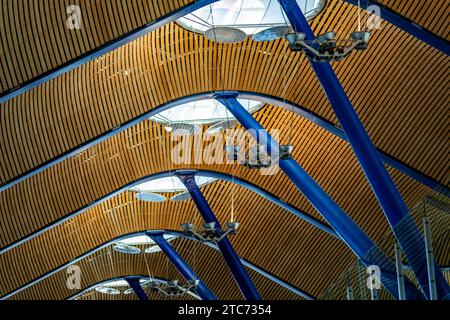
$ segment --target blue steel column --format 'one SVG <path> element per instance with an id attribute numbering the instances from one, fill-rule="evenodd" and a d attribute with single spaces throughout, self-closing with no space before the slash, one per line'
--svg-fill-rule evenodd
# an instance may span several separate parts
<path id="1" fill-rule="evenodd" d="M 241 291 L 246 300 L 262 300 L 257 290 L 243 266 L 239 257 L 233 248 L 227 237 L 226 237 L 216 244 L 217 245 L 223 256 Z M 192 199 L 196 205 L 206 223 L 216 223 L 216 227 L 220 228 L 219 222 L 207 202 L 195 181 L 195 177 L 192 173 L 188 174 L 179 173 L 176 174 L 189 191 Z"/>
<path id="2" fill-rule="evenodd" d="M 209 289 L 206 285 L 195 273 L 189 266 L 165 239 L 162 233 L 160 234 L 147 233 L 147 236 L 151 238 L 161 249 L 182 275 L 187 281 L 194 280 L 199 280 L 198 284 L 195 290 L 198 294 L 203 300 L 217 300 L 217 298 Z"/>
<path id="3" fill-rule="evenodd" d="M 425 250 L 423 237 L 409 214 L 408 209 L 385 167 L 379 155 L 346 94 L 330 64 L 325 62 L 315 62 L 310 59 L 310 64 L 315 72 L 338 119 L 343 128 L 363 170 L 397 238 L 399 243 L 408 259 L 424 293 L 429 297 L 426 262 L 424 254 Z M 315 40 L 314 34 L 296 1 L 284 0 L 279 0 L 294 30 L 306 34 L 306 40 Z M 449 287 L 441 272 L 437 276 L 438 293 L 440 298 L 446 297 L 449 293 Z"/>
<path id="4" fill-rule="evenodd" d="M 133 290 L 136 295 L 138 296 L 139 300 L 143 301 L 147 301 L 149 299 L 148 298 L 145 292 L 141 286 L 140 283 L 140 277 L 125 277 L 125 279 Z"/>
<path id="5" fill-rule="evenodd" d="M 378 265 L 381 270 L 381 281 L 394 297 L 398 297 L 395 265 L 372 241 L 360 228 L 328 195 L 306 172 L 293 158 L 279 160 L 279 167 L 290 179 L 337 233 L 348 246 L 366 266 L 373 265 Z M 279 149 L 279 145 L 266 131 L 245 109 L 234 96 L 218 96 L 217 98 L 249 132 L 261 145 L 265 145 L 270 155 L 274 149 L 276 153 Z M 423 299 L 423 296 L 417 290 L 413 284 L 408 283 L 407 288 L 408 299 Z"/>

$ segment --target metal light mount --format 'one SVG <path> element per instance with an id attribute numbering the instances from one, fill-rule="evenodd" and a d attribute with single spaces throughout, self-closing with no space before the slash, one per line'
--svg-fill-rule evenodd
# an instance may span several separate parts
<path id="1" fill-rule="evenodd" d="M 183 296 L 189 292 L 194 291 L 197 287 L 200 281 L 197 279 L 193 280 L 189 280 L 186 284 L 182 285 L 179 284 L 179 280 L 175 280 L 164 282 L 155 282 L 157 281 L 148 282 L 147 285 L 152 291 L 157 292 L 167 297 L 179 297 Z"/>
<path id="2" fill-rule="evenodd" d="M 302 51 L 315 62 L 328 62 L 341 60 L 348 56 L 353 50 L 367 50 L 370 36 L 370 32 L 362 31 L 356 31 L 351 34 L 349 39 L 338 40 L 334 38 L 335 36 L 335 32 L 331 31 L 318 36 L 315 40 L 305 40 L 307 34 L 300 32 L 296 32 L 288 34 L 285 37 L 289 43 L 291 50 L 297 52 Z"/>
<path id="3" fill-rule="evenodd" d="M 247 157 L 239 152 L 240 148 L 239 146 L 226 146 L 226 150 L 227 160 L 232 161 L 236 161 L 241 164 L 242 164 L 251 169 L 269 168 L 280 159 L 286 159 L 290 158 L 293 148 L 291 145 L 284 145 L 279 147 L 278 154 L 273 153 L 270 155 L 268 154 L 267 149 L 265 145 L 258 145 L 250 148 L 248 157 Z"/>
<path id="4" fill-rule="evenodd" d="M 201 242 L 205 242 L 218 243 L 228 235 L 232 235 L 236 234 L 239 227 L 239 222 L 228 222 L 225 229 L 217 228 L 215 221 L 210 223 L 205 223 L 202 229 L 197 229 L 194 225 L 190 223 L 186 223 L 181 225 L 181 229 L 184 234 L 192 236 Z"/>

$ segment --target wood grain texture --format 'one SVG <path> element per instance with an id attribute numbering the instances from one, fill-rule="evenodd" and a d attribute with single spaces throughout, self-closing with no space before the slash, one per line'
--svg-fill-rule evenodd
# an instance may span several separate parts
<path id="1" fill-rule="evenodd" d="M 169 14 L 194 2 L 193 0 L 154 0 L 150 1 L 142 0 L 75 0 L 71 1 L 63 0 L 2 0 L 0 6 L 0 67 L 0 93 L 5 92 L 41 75 L 53 70 L 110 42 L 130 32 Z M 67 12 L 68 8 L 73 5 L 80 6 L 81 29 L 70 29 L 66 26 L 70 16 Z"/>
<path id="2" fill-rule="evenodd" d="M 240 90 L 277 96 L 302 106 L 337 124 L 333 111 L 305 58 L 290 52 L 283 40 L 267 43 L 254 43 L 249 39 L 237 45 L 217 45 L 175 25 L 171 24 L 0 105 L 0 182 L 4 183 L 146 112 L 181 97 L 218 90 Z M 381 30 L 374 31 L 369 51 L 355 54 L 350 58 L 333 66 L 372 139 L 380 149 L 448 186 L 448 84 L 449 58 L 383 21 Z M 131 182 L 155 173 L 189 167 L 212 170 L 234 175 L 267 190 L 294 206 L 320 219 L 319 215 L 282 173 L 267 177 L 242 167 L 212 164 L 176 165 L 169 160 L 174 143 L 161 125 L 145 121 L 0 193 L 0 248 L 5 246 L 71 213 L 75 212 Z M 323 296 L 325 291 L 354 262 L 354 257 L 343 244 L 251 192 L 226 182 L 217 182 L 205 188 L 205 195 L 222 222 L 228 221 L 232 195 L 235 191 L 236 210 L 243 229 L 232 241 L 242 257 L 268 270 L 277 276 L 316 296 Z M 5 90 L 43 73 L 188 2 L 184 1 L 118 1 L 90 2 L 100 20 L 93 18 L 86 34 L 74 38 L 54 30 L 58 19 L 56 5 L 43 1 L 25 2 L 4 0 L 0 8 L 5 23 L 0 23 L 1 90 Z M 177 229 L 187 218 L 199 222 L 199 217 L 192 203 L 143 204 L 124 192 L 88 210 L 67 222 L 0 256 L 0 294 L 5 294 L 38 276 L 119 235 L 146 229 Z M 294 145 L 294 157 L 339 205 L 375 240 L 382 243 L 389 228 L 349 144 L 293 113 L 275 106 L 267 105 L 254 116 L 268 129 L 279 129 L 281 143 Z M 344 37 L 356 27 L 356 8 L 337 0 L 329 0 L 326 8 L 311 24 L 317 34 L 332 29 Z M 118 260 L 91 267 L 87 260 L 82 262 L 87 274 L 85 287 L 113 276 L 146 272 L 140 260 Z M 63 299 L 70 295 L 65 286 L 66 273 L 62 272 L 15 296 L 14 299 Z M 212 272 L 217 254 L 199 247 L 203 253 L 197 262 L 208 283 L 226 299 L 239 298 L 239 293 L 232 286 L 221 289 L 221 273 Z M 392 168 L 387 168 L 409 208 L 414 209 L 418 202 L 432 191 Z M 13 10 L 22 10 L 31 16 L 37 12 L 52 12 L 41 19 L 30 19 L 35 33 L 24 36 L 18 29 L 27 27 L 27 22 L 10 20 Z M 294 297 L 252 272 L 252 276 L 265 296 L 273 299 Z M 443 37 L 448 37 L 438 12 L 427 27 Z M 448 241 L 438 241 L 439 263 L 449 264 Z M 419 21 L 422 16 L 391 1 L 387 5 Z M 444 219 L 435 224 L 435 231 L 443 240 L 448 234 L 448 221 Z M 180 239 L 180 247 L 191 261 L 188 253 L 196 245 Z M 163 261 L 155 255 L 155 273 L 160 273 Z M 121 11 L 114 23 L 104 15 Z M 422 9 L 429 15 L 436 10 L 423 5 Z M 159 10 L 149 11 L 144 9 L 157 5 Z M 192 158 L 198 157 L 200 150 L 194 149 Z M 129 12 L 140 12 L 130 17 Z"/>
<path id="3" fill-rule="evenodd" d="M 136 117 L 169 101 L 193 94 L 215 90 L 242 90 L 270 94 L 296 103 L 335 123 L 336 119 L 315 76 L 303 55 L 291 53 L 284 40 L 267 43 L 255 43 L 249 40 L 236 45 L 218 45 L 173 25 L 169 25 L 30 91 L 0 106 L 1 134 L 1 164 L 0 181 L 4 183 Z M 354 54 L 351 58 L 333 65 L 345 89 L 375 144 L 383 151 L 441 182 L 446 170 L 445 156 L 447 149 L 444 137 L 447 129 L 446 112 L 448 108 L 446 79 L 450 58 L 384 22 L 380 30 L 375 30 L 369 51 Z M 312 25 L 317 34 L 330 29 L 336 30 L 339 36 L 347 36 L 356 26 L 356 8 L 337 0 L 333 0 Z"/>
<path id="4" fill-rule="evenodd" d="M 125 255 L 111 250 L 111 248 L 107 248 L 77 263 L 81 270 L 82 282 L 82 288 L 87 288 L 103 280 L 128 275 L 147 275 L 168 279 L 179 279 L 182 284 L 183 278 L 162 253 L 131 255 Z M 242 296 L 219 252 L 197 243 L 193 243 L 187 240 L 178 239 L 173 241 L 173 245 L 185 261 L 190 264 L 197 274 L 220 299 L 231 300 L 241 300 Z M 31 300 L 37 299 L 52 300 L 58 300 L 65 299 L 77 292 L 66 288 L 67 273 L 63 270 L 33 287 L 25 290 L 12 298 Z M 263 297 L 267 299 L 299 299 L 299 297 L 278 285 L 249 270 L 249 274 Z M 162 299 L 160 295 L 151 294 L 151 298 Z M 105 299 L 109 297 L 102 295 L 95 298 Z"/>
<path id="5" fill-rule="evenodd" d="M 428 1 L 414 0 L 405 1 L 397 0 L 376 0 L 379 4 L 383 5 L 402 16 L 412 21 L 416 24 L 449 41 L 450 31 L 448 23 L 450 8 L 450 0 L 426 0 Z"/>

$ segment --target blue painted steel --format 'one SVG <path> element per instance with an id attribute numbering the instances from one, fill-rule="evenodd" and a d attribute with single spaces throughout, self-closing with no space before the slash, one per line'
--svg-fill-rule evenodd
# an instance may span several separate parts
<path id="1" fill-rule="evenodd" d="M 139 300 L 143 301 L 147 301 L 148 300 L 148 296 L 147 295 L 143 289 L 140 284 L 140 277 L 132 276 L 126 276 L 125 279 L 139 299 Z"/>
<path id="2" fill-rule="evenodd" d="M 395 265 L 372 241 L 360 228 L 328 195 L 304 170 L 293 158 L 288 159 L 279 159 L 279 166 L 315 208 L 334 229 L 342 239 L 361 261 L 368 265 L 376 264 L 382 268 L 382 281 L 385 287 L 396 297 L 398 296 L 396 281 Z M 237 100 L 235 96 L 217 96 L 218 99 L 249 132 L 259 143 L 267 147 L 267 151 L 270 155 L 273 150 L 279 150 L 279 145 L 267 132 L 245 109 Z M 409 285 L 408 295 L 412 299 L 418 299 L 421 295 Z"/>
<path id="3" fill-rule="evenodd" d="M 41 172 L 50 168 L 59 163 L 120 133 L 158 113 L 180 104 L 198 100 L 211 98 L 216 94 L 239 94 L 239 98 L 246 99 L 260 100 L 264 102 L 280 106 L 296 113 L 342 139 L 348 141 L 347 137 L 343 131 L 327 120 L 300 106 L 273 96 L 259 93 L 242 91 L 234 92 L 225 91 L 223 92 L 213 92 L 197 94 L 181 98 L 162 105 L 118 127 L 74 148 L 31 170 L 5 183 L 0 186 L 0 193 L 27 179 Z M 450 189 L 419 171 L 398 160 L 393 157 L 378 150 L 384 162 L 395 168 L 413 179 L 450 198 Z"/>
<path id="4" fill-rule="evenodd" d="M 246 300 L 256 301 L 257 300 L 262 300 L 256 288 L 242 264 L 237 254 L 233 248 L 227 237 L 225 237 L 219 242 L 217 244 L 223 256 L 241 291 Z M 220 224 L 204 197 L 195 181 L 195 175 L 191 172 L 184 172 L 178 171 L 176 174 L 186 187 L 198 209 L 206 223 L 215 222 L 217 228 L 220 228 Z"/>
<path id="5" fill-rule="evenodd" d="M 159 234 L 151 233 L 146 234 L 158 245 L 172 263 L 187 281 L 192 281 L 199 280 L 198 284 L 195 290 L 203 300 L 217 300 L 217 298 L 209 289 L 206 285 L 195 273 L 189 266 L 173 248 L 166 240 L 163 236 L 163 233 Z"/>
<path id="6" fill-rule="evenodd" d="M 151 230 L 147 231 L 136 232 L 121 236 L 113 239 L 84 253 L 78 257 L 40 276 L 17 288 L 4 296 L 0 297 L 0 300 L 5 300 L 22 291 L 38 283 L 76 263 L 97 252 L 111 245 L 111 244 L 130 237 L 153 234 L 155 235 L 166 234 L 194 241 L 199 241 L 196 239 L 177 231 L 163 230 Z M 286 282 L 272 275 L 269 279 L 290 291 L 303 297 L 310 297 L 315 299 L 313 296 Z M 265 277 L 267 277 L 266 273 L 259 267 L 241 258 L 242 263 L 255 271 Z M 212 244 L 205 244 L 213 249 L 219 251 L 218 247 Z"/>
<path id="7" fill-rule="evenodd" d="M 323 62 L 315 62 L 310 59 L 310 64 L 315 72 L 340 123 L 377 198 L 384 212 L 387 219 L 397 238 L 399 243 L 408 259 L 423 291 L 429 297 L 428 282 L 426 268 L 425 248 L 423 237 L 415 225 L 402 198 L 385 167 L 379 155 L 346 94 L 330 64 Z M 279 0 L 294 30 L 306 33 L 306 40 L 315 40 L 313 32 L 296 1 Z M 443 275 L 439 272 L 436 279 L 440 298 L 448 295 L 450 289 Z M 408 225 L 408 233 L 400 232 L 403 228 L 399 229 L 401 225 Z"/>
<path id="8" fill-rule="evenodd" d="M 447 55 L 450 55 L 450 46 L 448 42 L 444 39 L 418 25 L 383 5 L 374 1 L 366 0 L 361 2 L 361 4 L 365 4 L 366 7 L 375 5 L 379 7 L 380 9 L 381 18 L 392 24 L 413 36 L 417 38 Z M 358 0 L 342 0 L 353 5 L 358 6 Z"/>
<path id="9" fill-rule="evenodd" d="M 206 177 L 214 178 L 224 180 L 233 183 L 235 183 L 256 193 L 266 199 L 272 202 L 295 215 L 334 237 L 339 238 L 333 229 L 323 223 L 310 215 L 286 203 L 286 202 L 253 184 L 244 180 L 223 173 L 205 170 L 197 170 L 198 173 Z M 141 178 L 131 182 L 120 188 L 102 197 L 88 205 L 69 214 L 61 218 L 18 240 L 0 249 L 0 255 L 17 247 L 55 227 L 62 224 L 99 204 L 104 202 L 133 187 L 144 182 L 155 179 L 173 176 L 173 172 L 169 171 L 166 171 Z"/>
<path id="10" fill-rule="evenodd" d="M 10 90 L 0 95 L 0 104 L 5 102 L 29 90 L 53 79 L 78 67 L 127 44 L 159 28 L 184 16 L 200 8 L 215 2 L 219 0 L 196 0 L 182 8 L 174 11 L 165 16 L 154 21 L 142 27 L 132 31 L 107 43 L 102 46 L 67 63 L 46 73 L 23 84 L 19 87 Z"/>

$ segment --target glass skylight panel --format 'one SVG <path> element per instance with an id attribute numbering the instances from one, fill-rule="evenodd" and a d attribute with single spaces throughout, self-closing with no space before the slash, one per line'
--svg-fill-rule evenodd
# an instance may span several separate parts
<path id="1" fill-rule="evenodd" d="M 139 236 L 135 236 L 124 239 L 117 242 L 118 244 L 135 245 L 155 245 L 154 241 L 147 236 L 145 235 L 141 235 Z M 169 235 L 164 235 L 164 238 L 168 241 L 169 241 L 175 238 L 177 236 Z"/>
<path id="2" fill-rule="evenodd" d="M 129 285 L 127 281 L 123 279 L 119 280 L 115 280 L 105 283 L 98 287 L 128 287 Z"/>
<path id="3" fill-rule="evenodd" d="M 175 192 L 186 191 L 186 189 L 182 182 L 176 177 L 167 177 L 165 178 L 157 179 L 146 182 L 132 188 L 131 190 L 139 192 Z M 217 179 L 201 176 L 196 176 L 195 179 L 198 186 L 202 186 L 208 183 L 215 181 Z"/>
<path id="4" fill-rule="evenodd" d="M 208 99 L 206 100 L 201 100 L 180 105 L 161 112 L 150 118 L 150 120 L 169 125 L 169 124 L 182 122 L 199 125 L 200 124 L 207 124 L 221 121 L 234 119 L 233 115 L 221 103 L 214 99 Z M 258 101 L 238 99 L 238 100 L 250 113 L 256 112 L 260 108 L 261 102 Z"/>
<path id="5" fill-rule="evenodd" d="M 289 24 L 289 23 L 277 0 L 223 0 L 199 9 L 188 15 L 177 20 L 180 25 L 190 30 L 197 32 L 204 32 L 213 27 L 234 27 L 244 31 L 247 35 L 251 35 L 270 27 Z M 307 19 L 312 19 L 318 14 L 325 4 L 325 0 L 296 0 Z"/>

